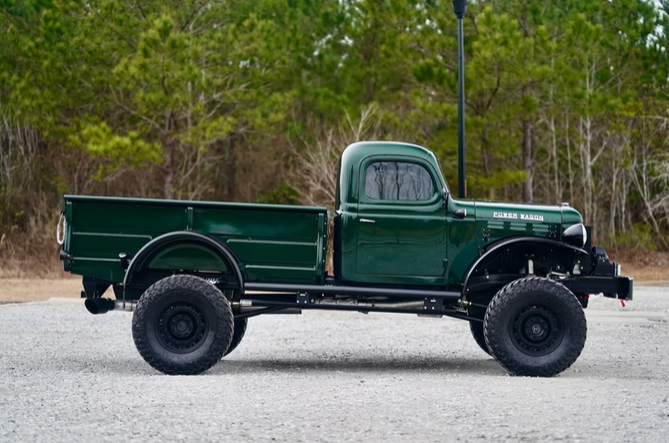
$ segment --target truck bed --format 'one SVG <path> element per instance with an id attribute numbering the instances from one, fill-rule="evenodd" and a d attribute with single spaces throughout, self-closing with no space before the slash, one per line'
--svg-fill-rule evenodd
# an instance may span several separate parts
<path id="1" fill-rule="evenodd" d="M 323 283 L 325 275 L 325 248 L 327 244 L 327 209 L 323 207 L 310 207 L 258 204 L 81 196 L 66 195 L 64 212 L 67 224 L 64 249 L 73 259 L 65 264 L 65 270 L 84 276 L 115 282 L 121 282 L 125 276 L 118 254 L 125 253 L 130 260 L 146 243 L 163 234 L 176 231 L 194 231 L 211 235 L 225 243 L 234 251 L 246 273 L 247 282 Z M 152 261 L 152 267 L 162 269 L 183 269 L 185 253 L 191 270 L 215 271 L 216 264 L 207 251 L 196 248 L 182 249 L 172 257 L 168 252 Z"/>

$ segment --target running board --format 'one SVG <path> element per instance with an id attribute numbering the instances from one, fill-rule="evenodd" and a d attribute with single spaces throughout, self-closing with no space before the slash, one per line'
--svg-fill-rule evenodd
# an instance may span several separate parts
<path id="1" fill-rule="evenodd" d="M 291 308 L 297 308 L 301 310 L 322 310 L 345 311 L 355 311 L 365 313 L 374 312 L 391 313 L 414 314 L 421 316 L 435 317 L 446 316 L 470 321 L 475 319 L 453 309 L 440 308 L 427 310 L 403 308 L 398 308 L 378 306 L 355 305 L 341 304 L 326 304 L 310 303 L 306 304 L 276 301 L 272 301 L 265 299 L 243 299 L 244 302 L 250 303 L 255 307 L 262 307 L 269 311 L 274 309 Z M 240 314 L 244 316 L 259 315 L 265 313 L 261 310 L 248 314 Z"/>
<path id="2" fill-rule="evenodd" d="M 395 298 L 414 298 L 418 299 L 431 298 L 437 298 L 445 300 L 458 301 L 461 297 L 461 292 L 432 290 L 412 289 L 382 288 L 351 286 L 317 285 L 281 284 L 247 282 L 244 285 L 244 291 L 259 291 L 273 293 L 289 293 L 319 295 L 373 296 L 385 296 Z"/>

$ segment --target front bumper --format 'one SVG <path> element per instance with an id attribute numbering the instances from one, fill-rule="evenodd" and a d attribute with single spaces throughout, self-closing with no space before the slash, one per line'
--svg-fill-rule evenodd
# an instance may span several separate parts
<path id="1" fill-rule="evenodd" d="M 567 286 L 573 293 L 590 294 L 597 294 L 602 293 L 605 297 L 629 300 L 633 300 L 633 277 L 620 276 L 620 265 L 610 260 L 604 248 L 599 246 L 596 246 L 591 248 L 591 263 L 588 275 L 574 275 L 560 282 Z"/>
<path id="2" fill-rule="evenodd" d="M 560 281 L 563 284 L 574 293 L 589 294 L 596 294 L 603 293 L 605 297 L 621 299 L 629 301 L 633 299 L 633 278 L 624 276 L 573 276 Z"/>

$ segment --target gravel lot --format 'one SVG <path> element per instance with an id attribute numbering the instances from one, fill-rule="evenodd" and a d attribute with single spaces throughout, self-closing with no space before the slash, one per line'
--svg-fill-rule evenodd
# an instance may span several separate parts
<path id="1" fill-rule="evenodd" d="M 636 287 L 635 300 L 622 309 L 617 301 L 594 298 L 588 311 L 589 338 L 582 356 L 570 370 L 552 379 L 510 377 L 474 344 L 465 322 L 398 315 L 312 312 L 299 316 L 266 316 L 250 320 L 247 335 L 238 349 L 206 374 L 192 377 L 167 377 L 151 369 L 136 352 L 130 333 L 131 314 L 119 312 L 98 316 L 87 314 L 81 301 L 0 305 L 0 441 L 88 442 L 93 441 L 387 441 L 650 441 L 668 441 L 669 430 L 669 287 Z"/>

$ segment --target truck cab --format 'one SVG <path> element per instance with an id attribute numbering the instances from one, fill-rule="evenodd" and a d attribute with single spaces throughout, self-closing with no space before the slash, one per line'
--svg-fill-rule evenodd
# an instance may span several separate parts
<path id="1" fill-rule="evenodd" d="M 349 145 L 341 158 L 336 196 L 334 264 L 338 281 L 372 284 L 401 284 L 443 286 L 447 284 L 448 242 L 448 226 L 453 220 L 449 216 L 447 186 L 434 155 L 422 147 L 401 143 L 379 142 L 365 142 Z"/>
<path id="2" fill-rule="evenodd" d="M 563 249 L 562 235 L 565 229 L 583 222 L 581 215 L 569 206 L 522 205 L 457 199 L 450 192 L 435 156 L 431 151 L 413 144 L 390 142 L 363 142 L 350 145 L 342 154 L 336 197 L 334 259 L 336 280 L 345 283 L 433 286 L 461 289 L 468 271 L 482 252 L 501 240 L 516 239 L 517 243 L 537 242 L 537 237 L 554 241 L 553 248 Z M 524 259 L 512 270 L 512 263 L 502 270 L 506 273 L 520 272 L 527 266 Z M 578 231 L 584 233 L 579 248 L 587 247 L 589 231 Z M 565 272 L 570 264 L 556 263 Z M 536 255 L 536 246 L 530 249 Z"/>

